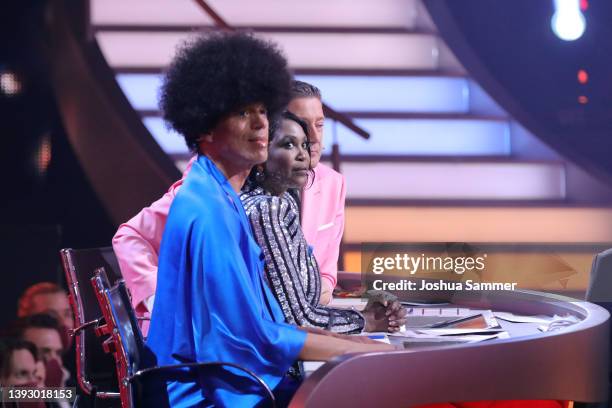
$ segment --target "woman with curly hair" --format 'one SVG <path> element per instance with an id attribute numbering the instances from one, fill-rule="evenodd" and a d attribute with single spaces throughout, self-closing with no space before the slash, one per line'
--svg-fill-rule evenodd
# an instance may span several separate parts
<path id="1" fill-rule="evenodd" d="M 185 137 L 188 145 L 198 153 L 198 157 L 172 204 L 161 243 L 156 294 L 147 344 L 155 358 L 149 365 L 166 365 L 197 362 L 221 361 L 238 364 L 256 374 L 281 398 L 290 396 L 298 384 L 285 374 L 296 360 L 327 360 L 345 353 L 390 350 L 395 348 L 385 344 L 353 341 L 319 334 L 287 324 L 281 309 L 265 281 L 261 250 L 252 236 L 252 231 L 238 195 L 252 167 L 265 161 L 268 155 L 268 119 L 277 116 L 289 100 L 291 79 L 285 59 L 273 45 L 244 34 L 222 34 L 200 38 L 181 50 L 169 70 L 162 91 L 161 104 L 166 121 Z M 160 386 L 149 385 L 146 395 L 151 406 L 254 406 L 262 401 L 261 390 L 235 372 L 218 370 L 216 375 L 200 375 L 197 380 L 178 377 L 166 378 Z"/>

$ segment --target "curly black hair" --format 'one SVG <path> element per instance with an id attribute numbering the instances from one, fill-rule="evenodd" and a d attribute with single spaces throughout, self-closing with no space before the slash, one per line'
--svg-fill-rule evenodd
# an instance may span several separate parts
<path id="1" fill-rule="evenodd" d="M 310 147 L 310 140 L 307 123 L 290 111 L 286 110 L 278 117 L 271 121 L 268 136 L 269 146 L 270 146 L 276 134 L 281 128 L 283 120 L 289 120 L 293 121 L 299 125 L 303 131 L 308 142 L 307 146 L 307 150 L 309 158 L 309 174 L 310 184 L 306 186 L 306 189 L 310 187 L 314 181 L 315 175 L 314 171 L 310 163 L 311 150 Z M 263 187 L 263 182 L 266 175 L 261 171 L 265 165 L 265 163 L 253 167 L 250 172 L 247 178 L 247 181 L 252 187 L 259 186 Z M 293 195 L 299 203 L 299 192 L 297 196 Z M 289 189 L 292 194 L 294 189 Z"/>
<path id="2" fill-rule="evenodd" d="M 292 77 L 288 69 L 286 60 L 275 44 L 261 40 L 245 33 L 216 33 L 202 36 L 184 44 L 179 50 L 168 70 L 161 90 L 160 105 L 165 119 L 169 125 L 184 136 L 190 150 L 197 150 L 199 137 L 213 129 L 221 118 L 229 113 L 252 103 L 263 103 L 268 111 L 268 116 L 272 119 L 282 112 L 290 99 L 291 93 Z"/>

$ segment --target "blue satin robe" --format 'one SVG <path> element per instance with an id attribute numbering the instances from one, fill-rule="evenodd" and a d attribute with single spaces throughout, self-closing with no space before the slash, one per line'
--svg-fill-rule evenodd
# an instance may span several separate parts
<path id="1" fill-rule="evenodd" d="M 263 258 L 259 247 L 253 238 L 250 225 L 239 198 L 218 168 L 206 156 L 199 156 L 171 207 L 161 244 L 156 295 L 147 345 L 155 355 L 157 365 L 191 362 L 223 361 L 236 363 L 255 372 L 272 388 L 278 384 L 297 357 L 305 342 L 306 333 L 293 326 L 286 324 L 280 307 L 263 279 Z M 251 407 L 261 400 L 261 396 L 255 393 L 235 378 L 230 378 L 231 385 L 220 385 L 216 378 L 203 378 L 196 382 L 167 382 L 167 399 L 172 407 L 210 406 Z"/>

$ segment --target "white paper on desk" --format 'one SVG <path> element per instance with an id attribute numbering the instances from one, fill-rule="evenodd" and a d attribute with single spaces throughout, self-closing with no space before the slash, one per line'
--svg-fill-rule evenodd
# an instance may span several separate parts
<path id="1" fill-rule="evenodd" d="M 557 330 L 576 324 L 581 320 L 576 317 L 577 316 L 569 315 L 562 316 L 555 315 L 550 321 L 545 324 L 539 326 L 538 329 L 544 332 Z"/>
<path id="2" fill-rule="evenodd" d="M 504 331 L 500 328 L 478 329 L 467 329 L 445 328 L 438 328 L 436 329 L 419 329 L 414 332 L 418 333 L 431 336 L 448 336 L 467 335 L 471 335 L 475 334 L 484 335 L 497 334 Z"/>
<path id="3" fill-rule="evenodd" d="M 359 298 L 333 298 L 331 302 L 327 306 L 336 308 L 347 309 L 353 307 L 357 310 L 361 310 L 365 307 L 367 303 L 367 299 Z"/>
<path id="4" fill-rule="evenodd" d="M 501 339 L 510 338 L 509 334 L 504 331 L 493 334 L 487 335 L 474 335 L 458 336 L 462 339 L 466 340 L 466 341 L 471 343 L 489 340 L 496 339 Z"/>
<path id="5" fill-rule="evenodd" d="M 304 361 L 303 363 L 303 367 L 306 375 L 308 376 L 309 375 L 326 363 L 323 361 Z"/>
<path id="6" fill-rule="evenodd" d="M 413 331 L 409 330 L 401 334 L 389 334 L 389 337 L 393 337 L 394 341 L 400 341 L 403 339 L 409 343 L 412 341 L 416 343 L 431 341 L 434 346 L 436 341 L 443 342 L 449 340 L 455 341 L 458 343 L 471 343 L 489 340 L 499 338 L 508 338 L 510 337 L 508 333 L 504 331 L 499 331 L 481 335 L 479 334 L 470 334 L 449 336 L 426 333 L 422 333 L 419 331 Z"/>
<path id="7" fill-rule="evenodd" d="M 553 318 L 540 315 L 541 316 L 536 316 L 516 315 L 512 313 L 508 312 L 493 312 L 494 316 L 498 318 L 509 322 L 518 323 L 528 323 L 547 324 L 551 322 Z"/>

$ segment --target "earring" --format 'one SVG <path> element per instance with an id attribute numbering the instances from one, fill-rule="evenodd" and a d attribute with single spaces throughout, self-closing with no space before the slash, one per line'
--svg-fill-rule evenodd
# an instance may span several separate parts
<path id="1" fill-rule="evenodd" d="M 256 167 L 255 174 L 255 178 L 258 184 L 263 182 L 265 178 L 264 169 L 262 165 L 257 165 Z"/>

